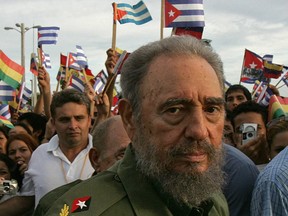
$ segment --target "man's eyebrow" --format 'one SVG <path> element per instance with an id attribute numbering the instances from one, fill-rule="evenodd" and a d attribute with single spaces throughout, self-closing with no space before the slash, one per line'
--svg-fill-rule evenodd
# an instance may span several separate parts
<path id="1" fill-rule="evenodd" d="M 160 108 L 160 109 L 164 109 L 163 108 L 172 106 L 182 104 L 191 104 L 192 102 L 192 100 L 191 99 L 183 98 L 173 98 L 169 99 L 162 104 Z"/>
<path id="2" fill-rule="evenodd" d="M 220 97 L 207 97 L 206 99 L 205 97 L 204 104 L 208 105 L 212 104 L 210 105 L 224 105 L 225 103 L 225 102 L 224 98 Z"/>

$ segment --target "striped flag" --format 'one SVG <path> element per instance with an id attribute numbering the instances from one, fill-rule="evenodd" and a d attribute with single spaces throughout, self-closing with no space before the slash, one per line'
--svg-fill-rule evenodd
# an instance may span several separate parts
<path id="1" fill-rule="evenodd" d="M 107 82 L 108 77 L 105 73 L 103 69 L 96 75 L 95 79 L 100 78 L 102 82 L 102 83 L 106 84 Z"/>
<path id="2" fill-rule="evenodd" d="M 164 11 L 165 15 L 165 27 L 204 27 L 205 25 L 204 17 L 203 0 L 165 0 L 165 7 Z"/>
<path id="3" fill-rule="evenodd" d="M 44 44 L 55 44 L 57 43 L 58 35 L 58 31 L 61 29 L 58 27 L 54 27 L 54 26 L 52 27 L 39 27 L 38 30 L 38 46 L 40 46 Z"/>
<path id="4" fill-rule="evenodd" d="M 288 98 L 283 97 L 274 95 L 272 95 L 269 102 L 268 117 L 268 121 L 270 121 L 274 119 L 278 118 L 282 116 L 287 116 L 288 114 Z"/>
<path id="5" fill-rule="evenodd" d="M 0 116 L 2 116 L 9 120 L 10 118 L 11 120 L 11 113 L 10 115 L 9 105 L 7 104 L 1 104 L 0 107 Z"/>
<path id="6" fill-rule="evenodd" d="M 4 101 L 6 102 L 10 101 L 14 101 L 15 93 L 15 89 L 3 81 L 0 81 L 0 101 Z"/>
<path id="7" fill-rule="evenodd" d="M 50 55 L 46 53 L 45 54 L 42 50 L 43 54 L 42 52 L 42 65 L 45 66 L 46 69 L 51 69 L 52 68 L 51 65 Z"/>
<path id="8" fill-rule="evenodd" d="M 85 84 L 81 79 L 73 75 L 72 76 L 68 87 L 71 88 L 73 88 L 81 92 L 84 92 Z"/>
<path id="9" fill-rule="evenodd" d="M 99 93 L 103 92 L 105 85 L 102 81 L 101 78 L 97 77 L 96 76 L 95 82 L 93 86 L 93 88 L 95 91 L 96 92 L 99 94 Z"/>
<path id="10" fill-rule="evenodd" d="M 22 80 L 22 76 L 23 76 L 25 70 L 24 67 L 23 67 L 10 59 L 6 56 L 2 50 L 0 50 L 0 80 L 2 80 L 11 86 L 15 89 L 19 86 Z"/>
<path id="11" fill-rule="evenodd" d="M 0 116 L 0 122 L 4 124 L 6 126 L 10 128 L 14 128 L 14 125 L 6 118 L 2 116 Z"/>
<path id="12" fill-rule="evenodd" d="M 23 90 L 22 100 L 22 104 L 26 104 L 31 100 L 32 92 L 30 89 L 25 86 Z"/>
<path id="13" fill-rule="evenodd" d="M 266 78 L 274 78 L 276 79 L 280 77 L 282 73 L 283 69 L 283 65 L 280 65 L 268 62 L 269 61 L 264 61 L 264 69 L 263 73 Z"/>
<path id="14" fill-rule="evenodd" d="M 273 59 L 273 55 L 269 54 L 265 54 L 262 58 L 264 59 L 262 60 L 268 61 L 266 62 L 272 63 Z"/>
<path id="15" fill-rule="evenodd" d="M 75 53 L 70 52 L 67 58 L 68 63 L 67 67 L 68 65 L 68 68 L 74 69 L 78 71 L 82 70 L 81 69 L 80 66 L 77 61 L 77 54 Z"/>
<path id="16" fill-rule="evenodd" d="M 88 67 L 87 57 L 86 56 L 81 46 L 77 45 L 76 46 L 76 57 L 78 65 L 82 68 Z"/>
<path id="17" fill-rule="evenodd" d="M 113 7 L 114 6 L 116 5 L 117 9 L 117 17 L 115 13 L 114 15 L 114 20 L 118 20 L 120 24 L 131 23 L 133 23 L 137 25 L 141 25 L 148 22 L 152 20 L 150 13 L 147 8 L 143 1 L 138 1 L 140 2 L 135 5 L 131 5 L 124 3 L 118 3 L 120 4 L 113 3 Z"/>

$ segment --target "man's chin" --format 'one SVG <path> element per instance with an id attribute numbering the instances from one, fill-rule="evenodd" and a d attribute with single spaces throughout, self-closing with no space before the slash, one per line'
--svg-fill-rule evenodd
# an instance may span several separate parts
<path id="1" fill-rule="evenodd" d="M 190 172 L 195 173 L 202 173 L 208 170 L 208 162 L 206 161 L 199 162 L 183 161 L 176 161 L 174 162 L 173 162 L 172 166 L 170 170 L 171 170 L 176 173 L 186 173 Z"/>

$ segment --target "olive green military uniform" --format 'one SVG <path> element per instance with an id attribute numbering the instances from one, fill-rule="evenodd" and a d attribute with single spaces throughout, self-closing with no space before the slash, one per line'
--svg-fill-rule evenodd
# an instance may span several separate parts
<path id="1" fill-rule="evenodd" d="M 171 205 L 168 207 L 152 184 L 147 181 L 136 169 L 135 157 L 130 146 L 129 146 L 122 161 L 118 162 L 110 169 L 79 183 L 79 181 L 69 186 L 63 186 L 51 192 L 42 198 L 34 214 L 38 216 L 45 215 L 54 216 L 95 216 L 99 215 L 104 216 L 154 216 L 193 215 L 224 216 L 229 215 L 228 210 L 227 202 L 222 194 L 217 194 L 211 197 L 210 201 L 200 207 L 194 207 L 183 209 L 179 206 Z"/>

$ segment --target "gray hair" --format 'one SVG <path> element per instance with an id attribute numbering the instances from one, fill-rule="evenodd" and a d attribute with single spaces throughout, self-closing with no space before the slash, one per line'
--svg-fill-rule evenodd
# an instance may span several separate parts
<path id="1" fill-rule="evenodd" d="M 219 82 L 224 94 L 224 79 L 223 64 L 221 60 L 219 55 L 209 46 L 203 42 L 193 37 L 187 36 L 175 36 L 167 38 L 161 40 L 150 43 L 141 47 L 132 53 L 125 62 L 121 71 L 121 85 L 123 97 L 129 100 L 131 104 L 133 112 L 133 115 L 137 116 L 140 112 L 141 96 L 141 91 L 140 86 L 143 79 L 146 75 L 153 60 L 160 56 L 181 56 L 185 55 L 192 56 L 198 56 L 206 60 L 211 66 L 214 70 L 218 78 Z"/>

